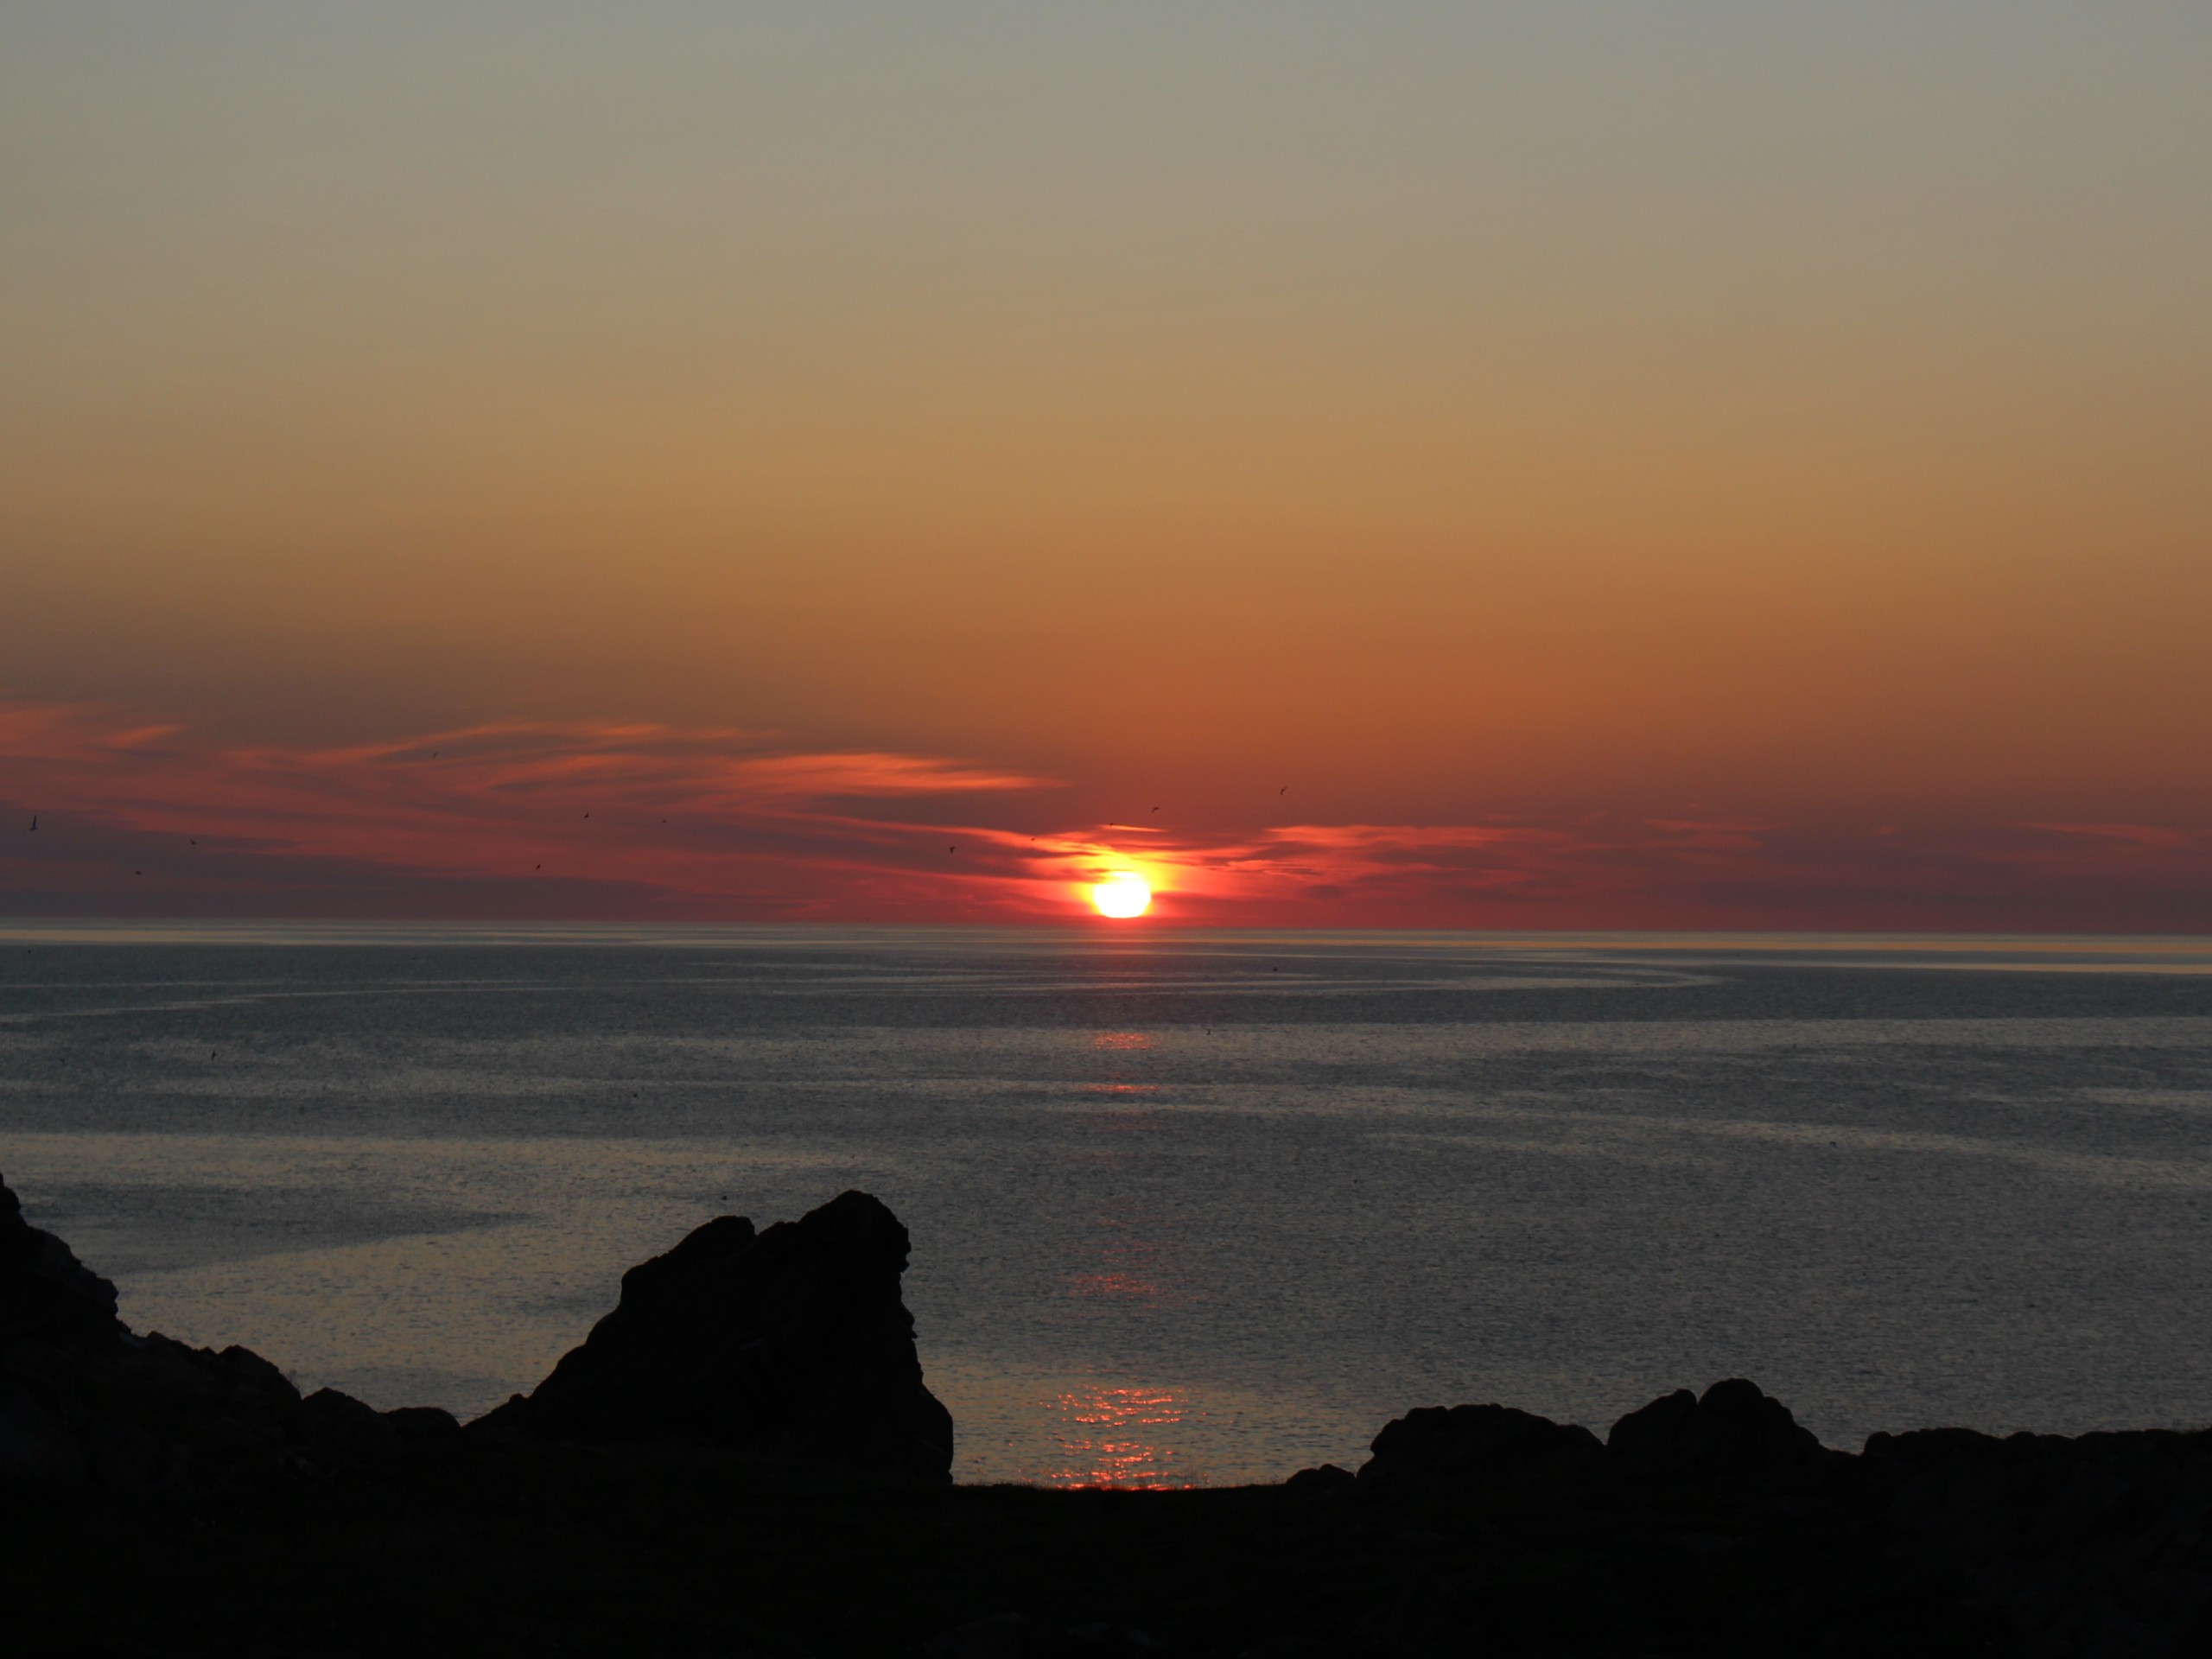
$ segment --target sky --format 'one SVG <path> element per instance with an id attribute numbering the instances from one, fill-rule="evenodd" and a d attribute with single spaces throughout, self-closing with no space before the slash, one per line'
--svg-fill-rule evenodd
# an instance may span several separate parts
<path id="1" fill-rule="evenodd" d="M 378 4 L 0 3 L 0 914 L 995 922 L 1082 920 L 1090 883 L 1136 870 L 1164 925 L 2212 931 L 2212 8 L 2138 0 L 1565 0 L 1349 4 L 473 0 Z"/>

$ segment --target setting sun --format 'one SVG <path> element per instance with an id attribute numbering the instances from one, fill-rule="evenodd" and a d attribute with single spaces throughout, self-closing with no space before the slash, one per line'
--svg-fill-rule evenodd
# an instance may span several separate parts
<path id="1" fill-rule="evenodd" d="M 1110 875 L 1090 888 L 1091 900 L 1101 913 L 1109 918 L 1126 918 L 1143 915 L 1150 905 L 1153 892 L 1146 881 L 1133 872 L 1121 872 Z"/>

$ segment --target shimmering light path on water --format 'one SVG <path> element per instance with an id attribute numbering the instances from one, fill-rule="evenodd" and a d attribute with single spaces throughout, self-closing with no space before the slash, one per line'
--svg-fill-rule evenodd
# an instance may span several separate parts
<path id="1" fill-rule="evenodd" d="M 909 1292 L 931 1379 L 959 1423 L 961 1478 L 1152 1484 L 1274 1478 L 1323 1458 L 1350 1461 L 1385 1418 L 1413 1405 L 1495 1398 L 1598 1426 L 1666 1387 L 1751 1374 L 1839 1445 L 1876 1429 L 1944 1421 L 2052 1429 L 2211 1421 L 2212 946 L 2202 941 L 1761 940 L 823 930 L 0 929 L 0 1166 L 32 1213 L 120 1283 L 134 1325 L 259 1349 L 308 1384 L 474 1412 L 535 1381 L 611 1302 L 620 1270 L 716 1212 L 788 1217 L 853 1185 L 883 1195 L 915 1236 Z"/>

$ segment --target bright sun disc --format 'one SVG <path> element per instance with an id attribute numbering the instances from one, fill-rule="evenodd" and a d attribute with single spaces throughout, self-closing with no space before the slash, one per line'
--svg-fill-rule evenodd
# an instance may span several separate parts
<path id="1" fill-rule="evenodd" d="M 1102 914 L 1110 918 L 1125 918 L 1141 916 L 1148 908 L 1152 897 L 1150 887 L 1135 873 L 1122 873 L 1111 875 L 1091 887 L 1090 893 L 1093 903 Z"/>

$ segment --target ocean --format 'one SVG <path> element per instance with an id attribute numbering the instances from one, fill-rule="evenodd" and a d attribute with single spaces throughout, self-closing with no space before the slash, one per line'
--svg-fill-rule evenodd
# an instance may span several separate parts
<path id="1" fill-rule="evenodd" d="M 0 1168 L 30 1215 L 119 1286 L 128 1321 L 200 1344 L 245 1343 L 312 1387 L 473 1414 L 536 1382 L 613 1303 L 620 1273 L 718 1213 L 791 1218 L 851 1186 L 881 1196 L 913 1235 L 906 1291 L 929 1382 L 955 1415 L 958 1480 L 1158 1485 L 1274 1480 L 1322 1459 L 1355 1465 L 1382 1422 L 1414 1406 L 1495 1400 L 1598 1429 L 1665 1389 L 1750 1376 L 1830 1444 L 1935 1423 L 2062 1432 L 2212 1423 L 2212 941 L 887 929 L 13 925 L 0 925 Z"/>

